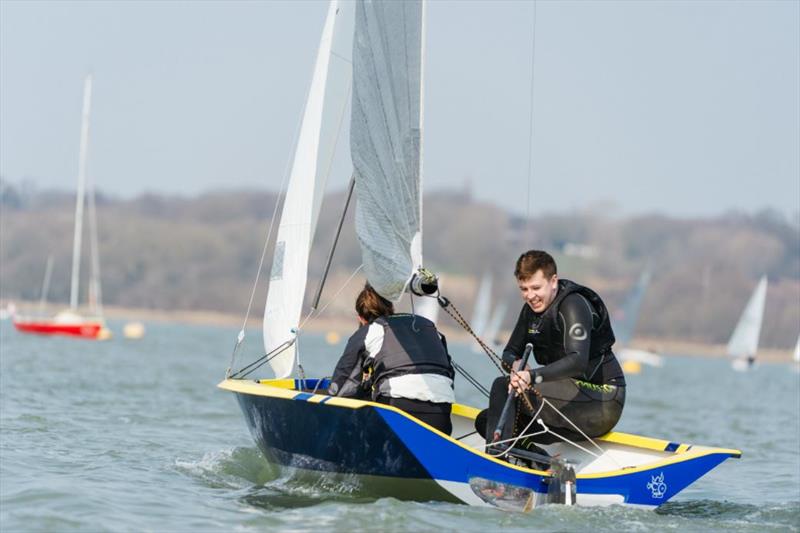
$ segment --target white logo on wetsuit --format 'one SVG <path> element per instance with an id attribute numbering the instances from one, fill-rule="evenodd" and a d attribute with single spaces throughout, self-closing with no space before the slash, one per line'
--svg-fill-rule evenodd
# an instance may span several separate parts
<path id="1" fill-rule="evenodd" d="M 587 331 L 581 323 L 577 323 L 572 325 L 569 331 L 569 336 L 575 340 L 585 340 L 587 337 Z"/>

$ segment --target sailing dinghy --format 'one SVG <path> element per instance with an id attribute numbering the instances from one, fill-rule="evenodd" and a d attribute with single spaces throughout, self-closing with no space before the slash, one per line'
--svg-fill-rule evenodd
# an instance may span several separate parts
<path id="1" fill-rule="evenodd" d="M 766 274 L 759 281 L 750 298 L 736 326 L 727 346 L 727 355 L 732 358 L 732 368 L 737 371 L 747 371 L 755 366 L 756 358 L 763 319 L 768 282 Z"/>
<path id="2" fill-rule="evenodd" d="M 456 403 L 452 411 L 453 435 L 446 435 L 390 405 L 326 395 L 329 379 L 305 378 L 296 361 L 309 248 L 314 231 L 321 194 L 317 191 L 327 171 L 324 132 L 344 107 L 334 96 L 348 93 L 340 75 L 352 67 L 351 151 L 357 200 L 355 223 L 363 258 L 363 270 L 370 284 L 386 298 L 397 302 L 411 287 L 418 295 L 431 290 L 430 278 L 417 271 L 422 264 L 421 227 L 422 64 L 424 5 L 422 0 L 338 2 L 330 3 L 297 146 L 275 249 L 264 326 L 265 356 L 237 371 L 232 371 L 237 351 L 245 335 L 240 331 L 226 379 L 217 386 L 235 394 L 254 440 L 270 462 L 297 472 L 337 479 L 374 495 L 419 500 L 439 500 L 525 511 L 548 502 L 594 505 L 622 504 L 652 508 L 661 505 L 726 459 L 742 455 L 738 450 L 709 447 L 614 432 L 588 442 L 560 442 L 543 447 L 553 458 L 544 470 L 517 465 L 485 452 L 485 441 L 473 430 L 478 409 Z M 251 371 L 268 361 L 276 379 L 245 379 Z M 294 191 L 304 190 L 299 212 Z"/>
<path id="3" fill-rule="evenodd" d="M 94 186 L 89 182 L 88 191 L 89 225 L 90 234 L 91 270 L 89 288 L 89 316 L 84 316 L 79 311 L 80 268 L 83 230 L 84 207 L 87 190 L 87 162 L 92 84 L 92 75 L 87 75 L 84 85 L 82 118 L 80 142 L 78 182 L 73 240 L 72 270 L 69 309 L 58 313 L 54 316 L 34 315 L 15 315 L 12 322 L 19 332 L 43 335 L 61 335 L 80 338 L 104 340 L 110 338 L 111 332 L 106 328 L 101 305 L 99 262 Z M 52 262 L 49 260 L 42 293 L 42 302 L 46 296 Z"/>

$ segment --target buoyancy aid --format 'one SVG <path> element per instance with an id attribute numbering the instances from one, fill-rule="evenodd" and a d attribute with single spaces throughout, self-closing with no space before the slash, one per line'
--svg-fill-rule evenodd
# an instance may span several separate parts
<path id="1" fill-rule="evenodd" d="M 378 352 L 368 358 L 364 365 L 371 366 L 373 389 L 377 393 L 380 389 L 381 382 L 389 378 L 410 374 L 435 374 L 453 379 L 454 372 L 450 357 L 434 324 L 426 318 L 409 314 L 396 314 L 377 318 L 373 323 L 383 326 L 384 330 L 383 342 Z"/>
<path id="2" fill-rule="evenodd" d="M 566 279 L 559 279 L 558 284 L 558 291 L 555 298 L 544 312 L 538 315 L 531 313 L 532 317 L 528 325 L 528 342 L 532 343 L 534 347 L 533 353 L 536 360 L 540 365 L 546 365 L 561 358 L 565 354 L 564 339 L 564 334 L 558 315 L 560 305 L 569 294 L 578 293 L 586 299 L 593 309 L 593 322 L 591 330 L 591 340 L 589 354 L 590 361 L 594 360 L 611 351 L 615 338 L 611 325 L 607 308 L 600 297 L 593 290 Z"/>

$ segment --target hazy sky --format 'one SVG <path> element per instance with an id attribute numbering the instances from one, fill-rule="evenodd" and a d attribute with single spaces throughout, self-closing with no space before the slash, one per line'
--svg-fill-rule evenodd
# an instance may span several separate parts
<path id="1" fill-rule="evenodd" d="M 658 211 L 675 215 L 713 215 L 729 209 L 776 208 L 791 217 L 800 210 L 800 1 L 742 1 L 502 2 L 430 0 L 427 13 L 424 175 L 426 190 L 471 185 L 474 196 L 525 214 L 530 145 L 533 151 L 530 212 L 559 211 L 609 204 L 622 214 Z M 192 195 L 210 189 L 250 187 L 277 190 L 289 160 L 327 7 L 327 2 L 231 1 L 0 1 L 0 175 L 14 183 L 29 177 L 41 187 L 73 188 L 77 173 L 82 84 L 88 70 L 95 76 L 89 169 L 102 191 L 125 197 L 149 191 Z M 343 188 L 351 170 L 345 144 L 329 183 L 331 188 Z M 531 51 L 535 18 L 534 140 L 530 144 Z"/>

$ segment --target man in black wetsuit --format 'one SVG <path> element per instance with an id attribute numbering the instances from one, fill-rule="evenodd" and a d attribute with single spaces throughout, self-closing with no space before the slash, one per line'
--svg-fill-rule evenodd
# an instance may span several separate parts
<path id="1" fill-rule="evenodd" d="M 490 441 L 510 389 L 525 395 L 528 401 L 518 397 L 516 417 L 513 412 L 503 429 L 502 440 L 522 434 L 528 435 L 543 431 L 539 419 L 552 431 L 520 439 L 515 446 L 529 449 L 534 448 L 533 443 L 548 444 L 562 440 L 557 434 L 570 440 L 585 440 L 581 432 L 591 438 L 603 435 L 613 428 L 621 416 L 625 397 L 625 379 L 621 368 L 611 349 L 615 340 L 606 306 L 594 291 L 565 279 L 558 279 L 555 260 L 545 251 L 531 250 L 521 255 L 516 264 L 515 275 L 525 304 L 503 354 L 503 362 L 507 369 L 512 369 L 510 385 L 507 377 L 497 378 L 492 387 L 488 409 L 480 414 L 475 427 Z M 533 344 L 533 357 L 541 367 L 517 369 L 527 343 Z M 560 412 L 545 404 L 544 399 Z"/>

